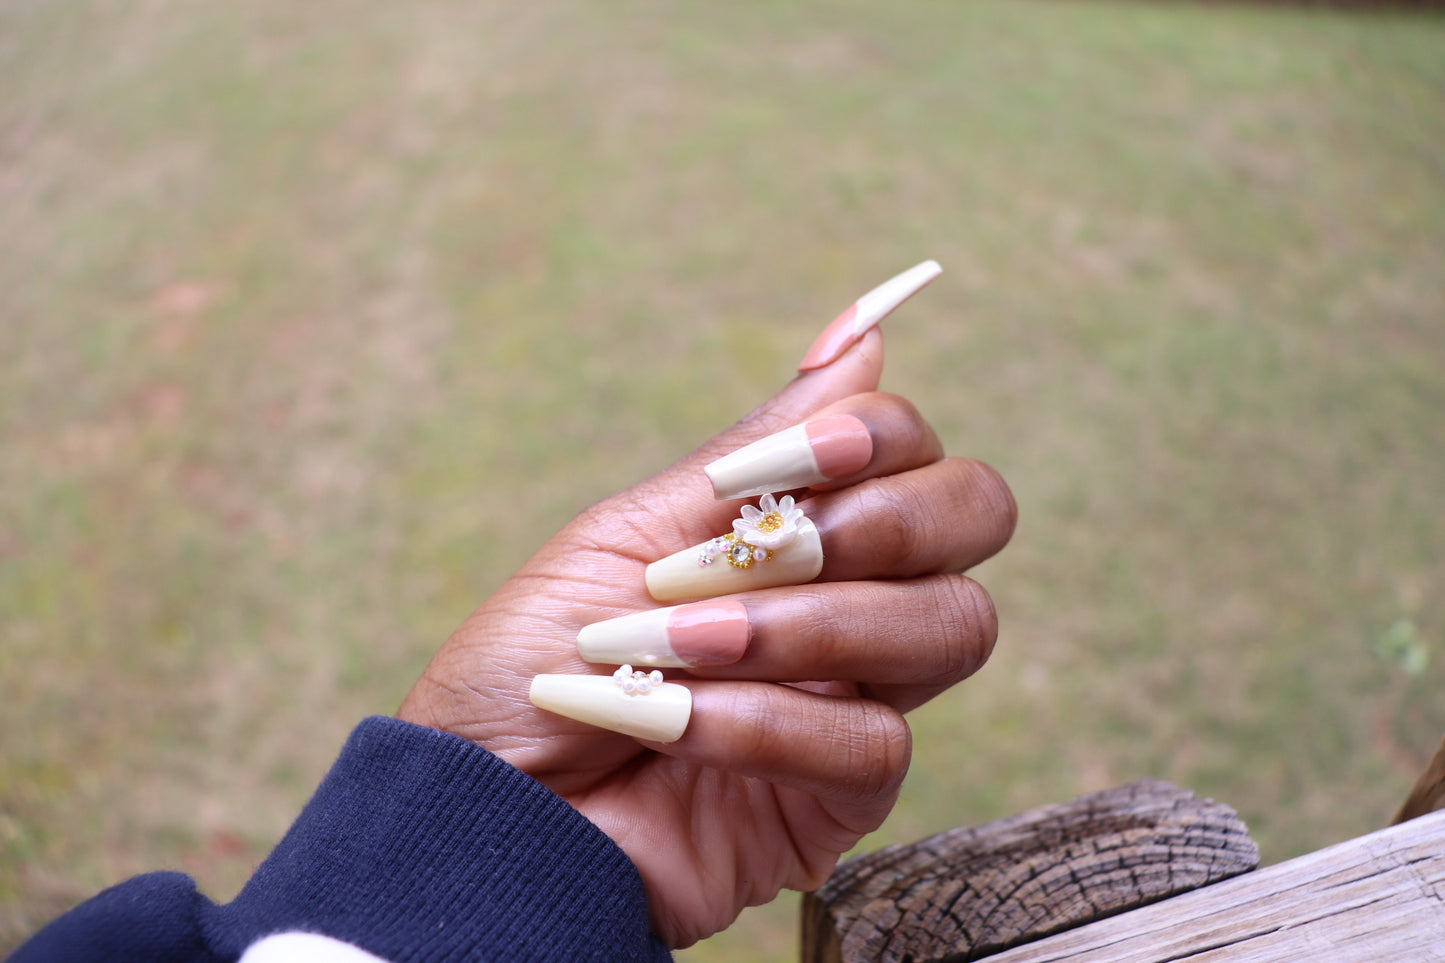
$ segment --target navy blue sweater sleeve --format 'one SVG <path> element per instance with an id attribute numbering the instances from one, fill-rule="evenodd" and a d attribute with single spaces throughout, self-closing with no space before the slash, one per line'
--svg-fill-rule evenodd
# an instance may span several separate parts
<path id="1" fill-rule="evenodd" d="M 99 960 L 192 963 L 236 960 L 249 944 L 276 932 L 314 932 L 346 941 L 390 961 L 533 960 L 667 961 L 670 954 L 650 932 L 645 891 L 633 864 L 609 838 L 549 790 L 484 750 L 458 737 L 380 716 L 359 724 L 334 766 L 293 826 L 234 901 L 219 907 L 200 895 L 189 878 L 177 873 L 146 874 L 105 891 L 52 922 L 17 951 L 10 963 L 64 963 Z"/>

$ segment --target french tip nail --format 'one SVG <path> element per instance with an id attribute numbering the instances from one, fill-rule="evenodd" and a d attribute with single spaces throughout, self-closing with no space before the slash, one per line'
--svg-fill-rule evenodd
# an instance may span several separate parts
<path id="1" fill-rule="evenodd" d="M 652 597 L 659 602 L 672 602 L 721 596 L 764 588 L 801 584 L 811 581 L 821 573 L 824 559 L 820 536 L 814 523 L 805 517 L 799 522 L 796 539 L 765 561 L 754 562 L 746 568 L 736 566 L 721 558 L 702 563 L 703 550 L 711 543 L 702 543 L 651 563 L 645 570 L 645 584 Z"/>
<path id="2" fill-rule="evenodd" d="M 926 260 L 891 278 L 861 297 L 834 320 L 811 345 L 798 368 L 799 372 L 815 370 L 834 362 L 865 334 L 905 301 L 941 274 L 943 269 L 935 260 Z"/>
<path id="3" fill-rule="evenodd" d="M 715 498 L 721 500 L 754 496 L 816 485 L 853 474 L 867 466 L 872 457 L 873 443 L 867 425 L 853 415 L 835 414 L 813 419 L 765 437 L 723 456 L 706 466 L 704 470 L 712 484 Z"/>
<path id="4" fill-rule="evenodd" d="M 625 663 L 648 667 L 665 666 L 691 668 L 732 664 L 745 653 L 751 635 L 747 607 L 735 599 L 716 599 L 644 611 L 588 625 L 577 636 L 578 653 L 588 662 L 615 665 Z"/>
<path id="5" fill-rule="evenodd" d="M 534 677 L 529 689 L 529 700 L 538 708 L 581 722 L 631 737 L 666 743 L 674 742 L 683 735 L 690 720 L 692 705 L 691 691 L 685 686 L 665 682 L 651 686 L 650 690 L 640 694 L 626 692 L 614 676 L 541 674 Z"/>
<path id="6" fill-rule="evenodd" d="M 614 664 L 633 663 L 650 667 L 659 666 L 685 666 L 670 643 L 667 630 L 671 609 L 659 608 L 631 614 L 587 625 L 579 631 L 576 641 L 579 654 L 585 661 L 598 664 Z"/>
<path id="7" fill-rule="evenodd" d="M 721 457 L 703 468 L 712 485 L 715 499 L 722 500 L 747 497 L 804 487 L 822 481 L 819 467 L 808 438 L 806 424 L 799 424 L 760 439 Z"/>

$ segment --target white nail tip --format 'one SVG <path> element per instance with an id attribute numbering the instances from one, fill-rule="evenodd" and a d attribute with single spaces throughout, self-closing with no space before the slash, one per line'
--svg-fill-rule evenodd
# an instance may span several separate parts
<path id="1" fill-rule="evenodd" d="M 646 588 L 656 601 L 667 602 L 720 596 L 763 588 L 807 583 L 821 574 L 824 559 L 820 536 L 812 521 L 804 517 L 797 522 L 797 534 L 791 542 L 764 561 L 755 562 L 748 568 L 736 567 L 721 559 L 710 564 L 699 565 L 699 555 L 708 543 L 688 548 L 650 564 L 645 571 Z"/>
<path id="2" fill-rule="evenodd" d="M 754 496 L 772 492 L 805 487 L 825 480 L 809 442 L 806 424 L 799 424 L 759 440 L 719 458 L 704 468 L 713 486 L 716 499 L 726 499 Z M 760 477 L 764 484 L 755 484 Z"/>
<path id="3" fill-rule="evenodd" d="M 930 260 L 921 263 L 888 280 L 858 299 L 855 330 L 861 332 L 872 326 L 914 294 L 941 274 L 943 269 L 936 261 Z"/>
<path id="4" fill-rule="evenodd" d="M 577 635 L 577 647 L 582 658 L 590 663 L 610 664 L 633 663 L 649 666 L 681 666 L 685 665 L 675 654 L 669 641 L 667 626 L 672 609 L 664 608 L 645 611 L 585 626 Z"/>
<path id="5" fill-rule="evenodd" d="M 534 677 L 529 692 L 530 701 L 538 708 L 611 731 L 637 738 L 666 743 L 677 741 L 685 731 L 690 720 L 692 701 L 691 691 L 685 686 L 663 682 L 643 694 L 629 694 L 610 676 L 543 674 Z"/>

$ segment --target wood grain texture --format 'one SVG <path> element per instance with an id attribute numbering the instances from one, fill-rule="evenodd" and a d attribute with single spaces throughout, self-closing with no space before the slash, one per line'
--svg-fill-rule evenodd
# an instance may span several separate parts
<path id="1" fill-rule="evenodd" d="M 1437 811 L 1392 827 L 1178 897 L 990 956 L 989 963 L 1223 963 L 1291 963 L 1301 960 L 1327 960 L 1331 963 L 1418 963 L 1445 960 L 1445 811 Z"/>
<path id="2" fill-rule="evenodd" d="M 958 828 L 911 844 L 891 847 L 844 862 L 822 888 L 803 900 L 803 956 L 804 963 L 966 961 L 1246 872 L 1258 864 L 1258 850 L 1237 815 L 1229 808 L 1161 781 L 1144 781 L 979 826 Z"/>

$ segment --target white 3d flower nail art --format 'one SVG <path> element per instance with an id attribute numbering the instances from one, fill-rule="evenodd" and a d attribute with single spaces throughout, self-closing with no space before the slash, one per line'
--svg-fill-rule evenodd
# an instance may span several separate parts
<path id="1" fill-rule="evenodd" d="M 816 577 L 822 571 L 823 555 L 818 529 L 789 495 L 780 500 L 765 494 L 757 507 L 745 505 L 731 532 L 649 564 L 644 575 L 649 593 L 659 601 L 677 601 L 690 598 L 707 598 L 767 587 L 804 583 Z"/>

